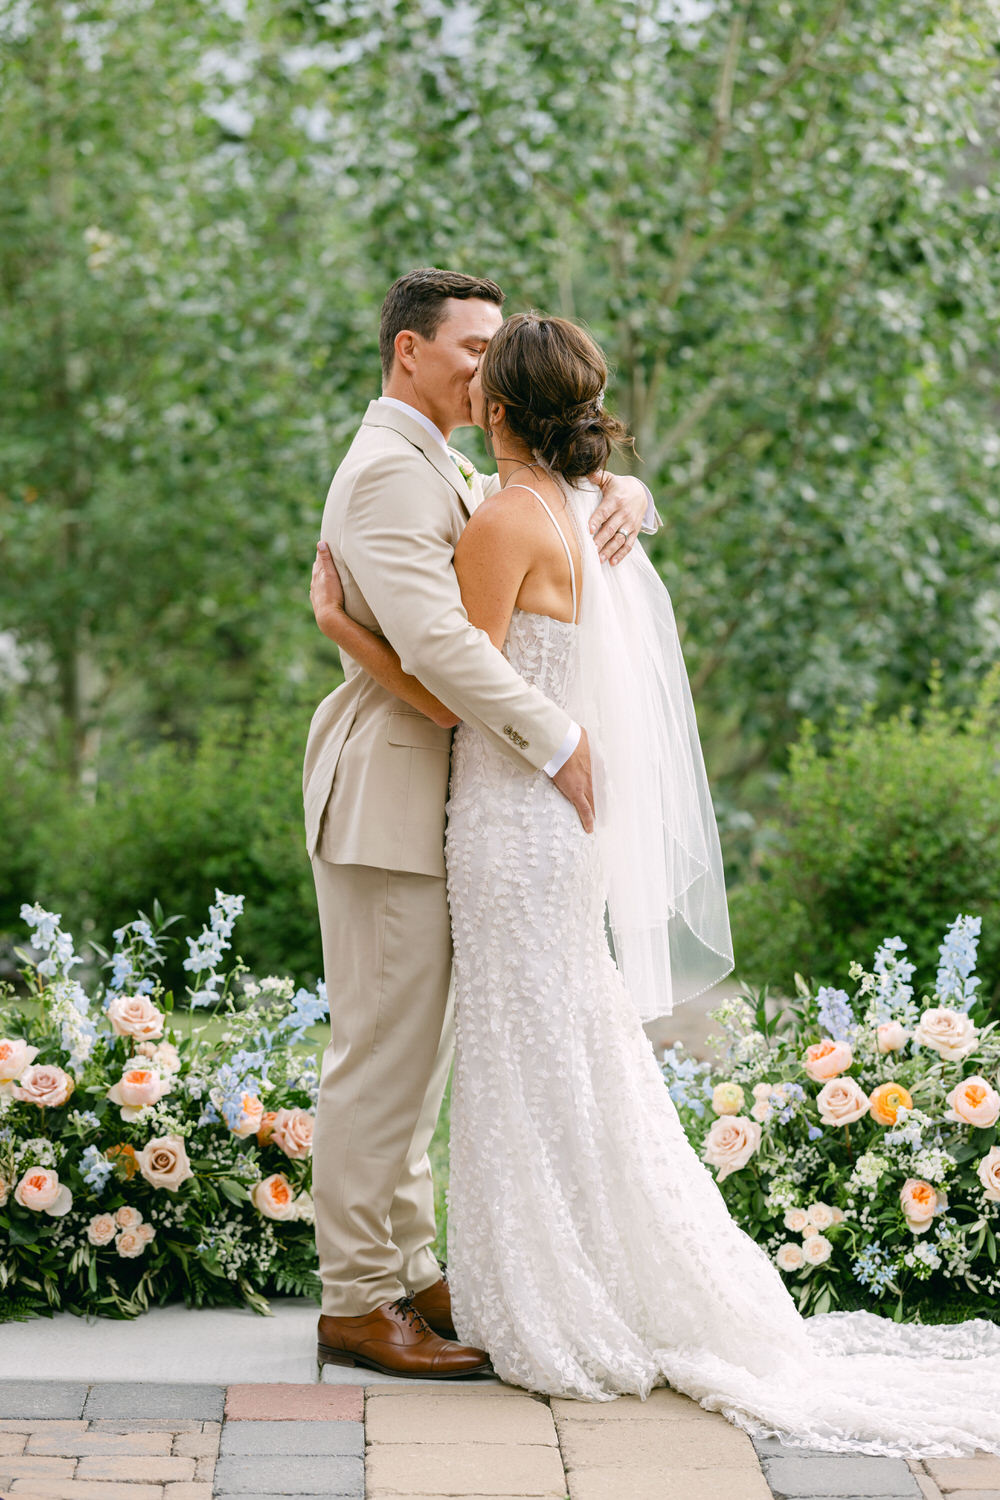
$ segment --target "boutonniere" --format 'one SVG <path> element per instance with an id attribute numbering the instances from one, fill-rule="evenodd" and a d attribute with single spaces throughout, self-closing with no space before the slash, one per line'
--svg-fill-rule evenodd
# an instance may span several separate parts
<path id="1" fill-rule="evenodd" d="M 459 458 L 455 453 L 449 454 L 465 480 L 468 487 L 472 490 L 474 477 L 476 472 L 474 466 L 464 459 Z"/>

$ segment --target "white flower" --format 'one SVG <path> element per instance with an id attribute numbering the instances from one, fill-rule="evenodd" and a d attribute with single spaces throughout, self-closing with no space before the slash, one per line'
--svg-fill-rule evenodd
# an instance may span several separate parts
<path id="1" fill-rule="evenodd" d="M 799 1207 L 787 1209 L 783 1219 L 784 1227 L 794 1233 L 801 1233 L 808 1221 L 808 1216 L 805 1210 Z"/>
<path id="2" fill-rule="evenodd" d="M 1000 1202 L 1000 1146 L 994 1145 L 977 1166 L 977 1173 L 987 1199 L 994 1202 Z"/>
<path id="3" fill-rule="evenodd" d="M 824 1203 L 817 1202 L 807 1206 L 806 1213 L 811 1223 L 819 1230 L 825 1229 L 835 1222 L 833 1209 Z"/>
<path id="4" fill-rule="evenodd" d="M 827 1082 L 819 1092 L 817 1099 L 822 1124 L 836 1127 L 849 1124 L 859 1119 L 869 1111 L 869 1097 L 856 1081 L 849 1077 L 836 1077 Z"/>
<path id="5" fill-rule="evenodd" d="M 803 1245 L 803 1253 L 805 1260 L 808 1264 L 815 1265 L 821 1264 L 828 1260 L 833 1248 L 830 1240 L 821 1234 L 815 1233 L 805 1239 Z"/>
<path id="6" fill-rule="evenodd" d="M 787 1242 L 779 1248 L 775 1257 L 776 1263 L 782 1271 L 790 1272 L 800 1269 L 805 1262 L 803 1250 L 799 1244 L 792 1242 Z"/>
<path id="7" fill-rule="evenodd" d="M 922 1014 L 915 1030 L 913 1039 L 917 1043 L 935 1050 L 943 1057 L 950 1060 L 962 1060 L 974 1050 L 978 1040 L 978 1033 L 976 1027 L 967 1015 L 947 1007 L 927 1008 Z"/>
<path id="8" fill-rule="evenodd" d="M 717 1180 L 721 1182 L 731 1173 L 744 1167 L 760 1146 L 761 1136 L 761 1125 L 743 1116 L 722 1116 L 713 1122 L 704 1143 L 702 1155 L 705 1161 L 718 1169 Z"/>

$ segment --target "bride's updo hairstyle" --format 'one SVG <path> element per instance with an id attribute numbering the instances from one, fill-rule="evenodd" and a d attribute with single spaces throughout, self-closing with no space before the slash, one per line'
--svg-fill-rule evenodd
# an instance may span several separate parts
<path id="1" fill-rule="evenodd" d="M 603 353 L 585 331 L 566 319 L 529 312 L 510 316 L 489 341 L 479 366 L 485 401 L 503 403 L 510 432 L 540 457 L 549 468 L 570 480 L 589 476 L 604 468 L 612 450 L 631 440 L 624 424 L 602 408 L 608 373 Z"/>

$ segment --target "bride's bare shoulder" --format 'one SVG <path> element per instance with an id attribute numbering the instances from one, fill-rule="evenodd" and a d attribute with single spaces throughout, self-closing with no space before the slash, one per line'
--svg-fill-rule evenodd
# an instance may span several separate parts
<path id="1" fill-rule="evenodd" d="M 477 537 L 511 540 L 521 537 L 532 538 L 540 532 L 539 522 L 546 519 L 533 492 L 525 487 L 512 484 L 481 501 L 472 514 L 463 535 Z"/>

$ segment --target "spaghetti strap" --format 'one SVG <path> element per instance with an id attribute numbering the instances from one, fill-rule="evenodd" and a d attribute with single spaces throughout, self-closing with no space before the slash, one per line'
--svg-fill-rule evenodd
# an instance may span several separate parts
<path id="1" fill-rule="evenodd" d="M 572 595 L 572 616 L 573 624 L 577 623 L 578 607 L 575 564 L 569 544 L 563 531 L 549 506 L 540 494 L 529 486 L 521 484 L 519 487 L 532 494 L 539 502 L 548 515 L 560 538 L 569 563 Z"/>

